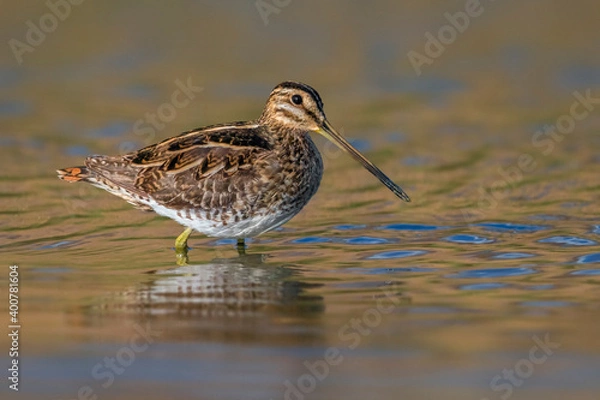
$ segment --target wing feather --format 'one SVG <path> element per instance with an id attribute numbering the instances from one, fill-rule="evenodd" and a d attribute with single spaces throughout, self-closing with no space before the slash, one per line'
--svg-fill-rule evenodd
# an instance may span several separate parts
<path id="1" fill-rule="evenodd" d="M 235 189 L 243 186 L 243 182 L 255 180 L 258 173 L 253 167 L 261 160 L 268 156 L 273 145 L 266 133 L 258 125 L 251 123 L 235 123 L 228 125 L 218 125 L 184 133 L 178 136 L 147 147 L 123 157 L 129 171 L 129 177 L 133 173 L 135 180 L 122 183 L 132 185 L 137 191 L 147 194 L 160 204 L 168 204 L 172 207 L 190 205 L 196 206 L 207 201 L 207 192 L 213 192 L 213 202 L 222 203 L 230 198 L 226 194 L 229 188 Z"/>

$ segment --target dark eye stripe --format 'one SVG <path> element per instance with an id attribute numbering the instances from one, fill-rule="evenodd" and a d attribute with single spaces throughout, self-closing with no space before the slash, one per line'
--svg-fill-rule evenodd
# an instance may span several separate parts
<path id="1" fill-rule="evenodd" d="M 302 123 L 305 119 L 301 116 L 303 115 L 298 115 L 294 112 L 291 111 L 286 108 L 277 108 L 277 111 L 281 113 L 286 116 L 289 120 L 292 120 L 298 123 Z M 309 110 L 305 110 L 306 113 Z M 312 117 L 312 113 L 308 112 L 310 113 Z"/>

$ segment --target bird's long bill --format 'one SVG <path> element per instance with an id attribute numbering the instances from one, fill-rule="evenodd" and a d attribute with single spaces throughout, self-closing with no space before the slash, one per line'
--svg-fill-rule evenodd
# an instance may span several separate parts
<path id="1" fill-rule="evenodd" d="M 401 199 L 407 202 L 410 202 L 410 198 L 401 188 L 385 175 L 382 171 L 366 158 L 339 134 L 333 128 L 329 122 L 325 120 L 321 128 L 315 132 L 322 135 L 342 149 L 347 152 L 358 161 L 370 172 L 375 176 L 388 188 L 397 196 Z"/>

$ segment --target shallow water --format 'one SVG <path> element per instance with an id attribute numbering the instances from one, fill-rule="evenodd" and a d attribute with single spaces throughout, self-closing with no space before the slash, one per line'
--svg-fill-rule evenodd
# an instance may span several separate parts
<path id="1" fill-rule="evenodd" d="M 425 32 L 435 32 L 447 22 L 442 15 L 463 10 L 465 4 L 436 1 L 417 6 L 384 1 L 360 4 L 293 2 L 270 15 L 266 27 L 253 2 L 221 3 L 182 1 L 166 9 L 159 1 L 140 5 L 84 2 L 19 64 L 8 47 L 0 55 L 0 214 L 0 255 L 6 272 L 0 275 L 3 293 L 11 264 L 20 266 L 20 398 L 179 399 L 336 399 L 395 398 L 494 399 L 597 399 L 600 392 L 599 290 L 600 274 L 599 160 L 600 104 L 578 101 L 589 90 L 593 98 L 600 97 L 600 61 L 597 49 L 597 3 L 583 0 L 578 7 L 538 2 L 523 4 L 505 2 L 484 3 L 484 12 L 417 76 L 406 57 L 410 50 L 423 52 Z M 327 168 L 320 190 L 303 212 L 278 230 L 250 241 L 247 257 L 237 258 L 233 241 L 191 236 L 190 266 L 177 266 L 172 245 L 181 228 L 174 222 L 142 212 L 96 188 L 59 182 L 53 170 L 80 163 L 87 154 L 125 152 L 200 125 L 257 117 L 272 86 L 285 79 L 303 80 L 321 92 L 330 122 L 409 193 L 412 203 L 402 203 L 352 160 L 322 140 L 318 142 Z M 27 19 L 37 20 L 48 11 L 44 3 L 5 4 L 0 31 L 5 40 L 25 37 Z M 149 126 L 148 113 L 155 113 L 188 78 L 201 89 L 170 119 L 142 132 L 133 129 L 138 120 Z M 562 126 L 574 106 L 579 116 L 568 133 L 538 134 L 545 126 Z M 17 398 L 4 382 L 0 394 Z M 11 362 L 3 349 L 3 366 Z M 11 347 L 5 335 L 1 347 Z"/>

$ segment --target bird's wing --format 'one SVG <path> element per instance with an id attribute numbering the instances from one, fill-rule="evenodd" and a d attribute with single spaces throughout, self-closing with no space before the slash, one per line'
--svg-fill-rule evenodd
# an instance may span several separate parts
<path id="1" fill-rule="evenodd" d="M 235 199 L 236 193 L 244 189 L 248 183 L 256 178 L 256 165 L 267 156 L 272 148 L 269 138 L 259 125 L 251 123 L 235 123 L 226 125 L 217 125 L 190 131 L 120 157 L 91 157 L 86 160 L 86 166 L 115 184 L 144 198 L 150 198 L 156 202 L 176 209 L 181 208 L 199 207 L 207 209 L 224 206 Z"/>

